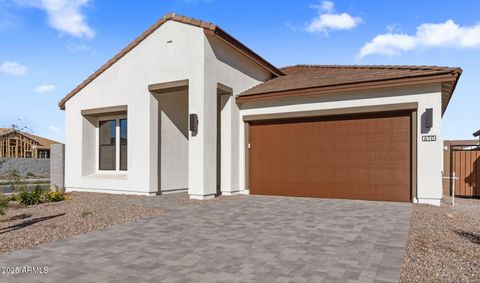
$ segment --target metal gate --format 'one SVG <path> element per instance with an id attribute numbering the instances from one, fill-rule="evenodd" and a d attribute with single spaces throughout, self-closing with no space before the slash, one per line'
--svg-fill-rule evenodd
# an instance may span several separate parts
<path id="1" fill-rule="evenodd" d="M 458 179 L 450 181 L 450 190 L 452 190 L 453 181 L 455 181 L 455 196 L 464 197 L 480 197 L 480 146 L 473 145 L 452 145 L 450 153 L 450 177 L 455 171 L 455 175 Z"/>

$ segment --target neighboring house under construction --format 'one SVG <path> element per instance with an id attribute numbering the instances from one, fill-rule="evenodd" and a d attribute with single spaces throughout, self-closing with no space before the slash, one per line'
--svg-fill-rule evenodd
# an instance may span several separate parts
<path id="1" fill-rule="evenodd" d="M 0 158 L 50 158 L 50 144 L 57 144 L 58 142 L 44 138 L 28 133 L 16 129 L 8 128 L 0 128 Z"/>

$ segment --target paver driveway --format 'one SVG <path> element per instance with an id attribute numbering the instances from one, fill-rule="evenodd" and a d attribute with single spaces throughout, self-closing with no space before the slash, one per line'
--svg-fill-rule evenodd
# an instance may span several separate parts
<path id="1" fill-rule="evenodd" d="M 375 281 L 398 282 L 408 233 L 411 210 L 411 204 L 377 202 L 278 197 L 248 196 L 231 198 L 199 205 L 181 203 L 178 196 L 161 196 L 145 199 L 138 205 L 157 206 L 166 208 L 166 213 L 157 217 L 117 226 L 13 253 L 0 257 L 0 266 L 48 266 L 48 274 L 1 276 L 0 280 L 23 282 L 27 279 L 38 281 L 70 282 L 74 281 L 91 282 L 111 281 L 138 282 L 188 282 L 192 281 L 217 282 L 253 281 L 260 282 L 316 282 L 329 281 L 362 282 Z"/>

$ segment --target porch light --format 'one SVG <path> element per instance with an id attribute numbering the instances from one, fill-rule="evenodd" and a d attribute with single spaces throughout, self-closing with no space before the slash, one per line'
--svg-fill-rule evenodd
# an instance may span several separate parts
<path id="1" fill-rule="evenodd" d="M 190 114 L 190 118 L 189 120 L 190 122 L 189 129 L 193 134 L 197 133 L 198 129 L 198 118 L 197 114 Z"/>

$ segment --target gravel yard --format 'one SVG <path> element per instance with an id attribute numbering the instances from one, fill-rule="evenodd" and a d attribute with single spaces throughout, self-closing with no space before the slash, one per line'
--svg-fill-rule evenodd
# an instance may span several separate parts
<path id="1" fill-rule="evenodd" d="M 55 202 L 29 206 L 21 206 L 14 204 L 8 209 L 6 215 L 0 217 L 0 254 L 2 254 L 52 241 L 70 237 L 116 224 L 127 223 L 142 218 L 146 218 L 161 214 L 162 210 L 158 208 L 149 208 L 132 205 L 132 201 L 140 200 L 147 197 L 139 196 L 73 192 L 68 194 L 72 199 L 59 202 Z"/>
<path id="2" fill-rule="evenodd" d="M 455 199 L 455 208 L 450 207 L 450 198 L 446 197 L 441 207 L 426 205 L 414 205 L 410 226 L 409 238 L 401 276 L 401 282 L 480 282 L 480 199 Z"/>

